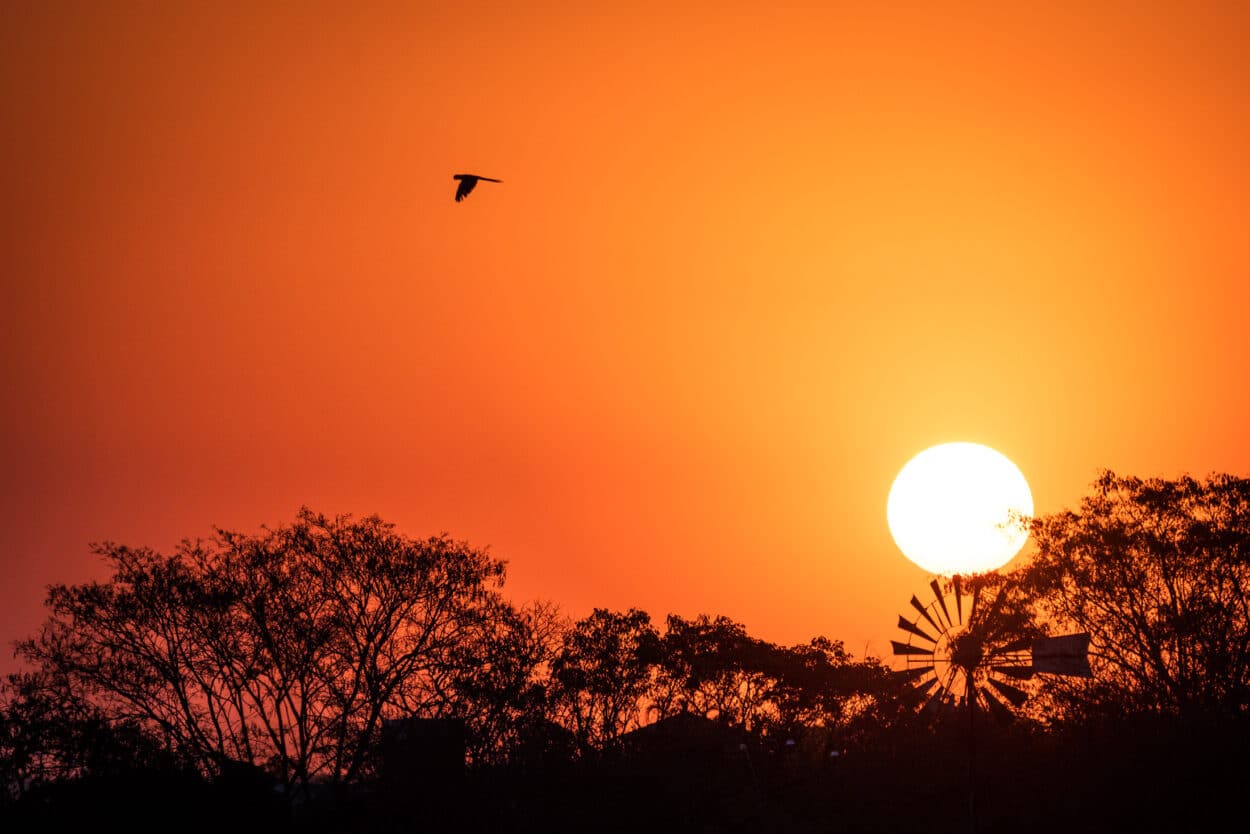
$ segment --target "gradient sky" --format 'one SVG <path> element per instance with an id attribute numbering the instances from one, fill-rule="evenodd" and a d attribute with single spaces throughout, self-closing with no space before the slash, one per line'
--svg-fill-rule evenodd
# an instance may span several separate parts
<path id="1" fill-rule="evenodd" d="M 290 522 L 301 505 L 329 514 L 379 514 L 413 537 L 446 532 L 508 560 L 511 596 L 554 600 L 575 617 L 597 606 L 732 617 L 762 638 L 790 645 L 822 634 L 887 660 L 896 617 L 930 577 L 900 555 L 885 524 L 887 490 L 902 464 L 929 445 L 958 439 L 988 444 L 1014 459 L 1030 482 L 1039 514 L 1077 505 L 1102 467 L 1143 477 L 1250 471 L 1247 196 L 1250 192 L 1250 4 L 1185 3 L 637 3 L 604 12 L 595 3 L 45 3 L 6 3 L 0 11 L 0 159 L 3 368 L 0 640 L 22 638 L 42 622 L 44 586 L 106 576 L 88 546 L 102 540 L 167 549 L 220 526 L 249 532 Z M 455 204 L 451 175 L 462 170 L 503 178 Z"/>

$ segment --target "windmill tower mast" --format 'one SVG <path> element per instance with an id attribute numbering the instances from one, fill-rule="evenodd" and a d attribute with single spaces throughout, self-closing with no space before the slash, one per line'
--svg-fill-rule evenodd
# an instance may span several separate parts
<path id="1" fill-rule="evenodd" d="M 1007 593 L 992 571 L 981 581 L 953 575 L 945 589 L 937 577 L 928 584 L 935 598 L 926 606 L 914 594 L 909 604 L 918 613 L 912 620 L 900 614 L 897 627 L 907 634 L 905 641 L 891 640 L 895 656 L 903 659 L 904 668 L 897 671 L 926 696 L 920 708 L 922 712 L 957 706 L 962 696 L 968 713 L 968 802 L 969 824 L 972 834 L 977 831 L 976 784 L 976 721 L 980 706 L 1000 721 L 1009 722 L 1028 697 L 1028 692 L 1007 680 L 1028 681 L 1038 674 L 1092 677 L 1088 661 L 1089 634 L 1081 633 L 1050 637 L 1029 635 L 1035 629 L 1012 626 L 1003 608 Z M 967 583 L 971 585 L 971 601 L 965 618 L 963 602 Z M 994 594 L 987 608 L 982 598 L 987 590 Z"/>
<path id="2" fill-rule="evenodd" d="M 975 732 L 976 706 L 976 685 L 973 668 L 965 668 L 966 684 L 966 698 L 968 717 L 968 754 L 967 777 L 967 794 L 970 834 L 976 834 L 977 830 L 976 815 L 976 770 L 975 765 L 976 755 Z M 953 580 L 959 582 L 958 574 Z"/>

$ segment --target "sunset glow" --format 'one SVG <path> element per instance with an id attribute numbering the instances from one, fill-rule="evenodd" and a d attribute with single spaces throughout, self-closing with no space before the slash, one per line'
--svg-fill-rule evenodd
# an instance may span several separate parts
<path id="1" fill-rule="evenodd" d="M 1144 476 L 1250 470 L 1247 197 L 1250 192 L 1250 3 L 1126 3 L 522 4 L 488 3 L 6 3 L 0 13 L 0 179 L 4 195 L 3 371 L 0 636 L 7 644 L 39 627 L 46 585 L 102 577 L 92 541 L 169 549 L 183 539 L 288 522 L 303 505 L 328 514 L 379 514 L 413 537 L 449 533 L 506 560 L 509 596 L 552 600 L 577 617 L 597 607 L 730 616 L 763 638 L 793 645 L 823 634 L 859 653 L 887 654 L 898 607 L 929 571 L 901 557 L 881 510 L 903 460 L 956 436 L 1008 451 L 1028 477 L 1039 514 L 1074 504 L 1103 467 Z M 493 177 L 457 203 L 457 172 Z"/>

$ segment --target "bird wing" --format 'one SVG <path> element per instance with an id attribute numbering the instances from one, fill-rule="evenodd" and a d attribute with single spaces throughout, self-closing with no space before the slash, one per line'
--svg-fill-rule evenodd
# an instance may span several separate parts
<path id="1" fill-rule="evenodd" d="M 476 184 L 478 178 L 464 175 L 458 175 L 454 177 L 460 181 L 456 191 L 455 198 L 457 202 L 463 200 L 472 191 Z"/>

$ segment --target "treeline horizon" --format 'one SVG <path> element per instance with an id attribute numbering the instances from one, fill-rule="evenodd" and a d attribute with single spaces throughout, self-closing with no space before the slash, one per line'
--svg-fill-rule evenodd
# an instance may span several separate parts
<path id="1" fill-rule="evenodd" d="M 288 812 L 328 788 L 351 791 L 386 784 L 385 730 L 406 719 L 452 722 L 462 729 L 462 767 L 476 778 L 530 785 L 534 774 L 613 773 L 617 783 L 629 779 L 607 765 L 670 742 L 665 764 L 648 763 L 651 773 L 714 748 L 738 770 L 753 755 L 749 782 L 717 789 L 758 798 L 737 811 L 760 825 L 765 793 L 778 814 L 787 790 L 796 791 L 790 805 L 814 808 L 837 792 L 826 782 L 835 766 L 842 791 L 856 777 L 879 776 L 854 794 L 863 798 L 912 772 L 907 749 L 960 750 L 973 740 L 967 718 L 953 709 L 922 710 L 923 694 L 876 657 L 854 658 L 839 640 L 821 636 L 787 647 L 754 637 L 733 619 L 712 613 L 654 621 L 646 611 L 598 609 L 574 621 L 549 602 L 512 603 L 504 596 L 505 562 L 448 536 L 409 538 L 379 517 L 328 517 L 303 507 L 292 523 L 252 534 L 218 530 L 210 540 L 185 541 L 170 554 L 106 542 L 92 548 L 112 571 L 107 581 L 49 587 L 45 624 L 14 647 L 24 667 L 0 686 L 0 776 L 3 810 L 24 812 L 69 786 L 120 773 L 180 773 L 209 785 L 252 772 Z M 1115 737 L 1122 748 L 1149 726 L 1154 740 L 1238 739 L 1250 705 L 1250 481 L 1229 475 L 1146 480 L 1103 472 L 1078 508 L 1030 520 L 1034 557 L 1015 571 L 964 578 L 993 598 L 1011 637 L 1024 639 L 1076 631 L 1089 633 L 1091 679 L 1036 674 L 1020 684 L 1028 697 L 999 725 L 982 718 L 982 751 L 1030 751 L 1034 761 L 1062 755 L 1062 745 Z M 880 820 L 907 802 L 871 804 Z"/>

